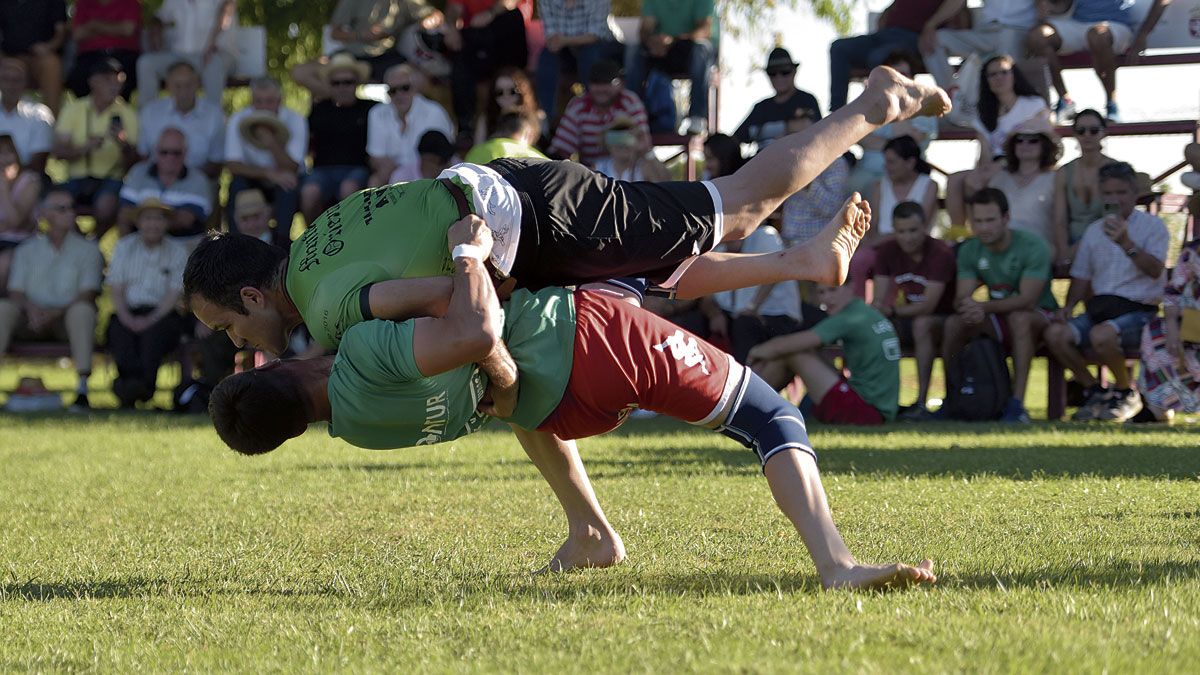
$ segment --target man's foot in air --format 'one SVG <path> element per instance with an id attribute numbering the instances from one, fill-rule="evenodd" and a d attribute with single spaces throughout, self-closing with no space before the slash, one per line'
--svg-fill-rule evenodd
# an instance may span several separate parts
<path id="1" fill-rule="evenodd" d="M 878 66 L 872 70 L 868 78 L 862 97 L 869 107 L 865 114 L 867 121 L 876 125 L 882 125 L 919 116 L 941 116 L 949 112 L 952 108 L 951 100 L 945 91 L 935 85 L 920 84 L 904 76 L 888 66 Z"/>
<path id="2" fill-rule="evenodd" d="M 848 276 L 850 261 L 863 237 L 870 228 L 871 206 L 855 192 L 844 204 L 841 211 L 813 238 L 789 250 L 797 277 L 827 285 L 841 285 Z"/>

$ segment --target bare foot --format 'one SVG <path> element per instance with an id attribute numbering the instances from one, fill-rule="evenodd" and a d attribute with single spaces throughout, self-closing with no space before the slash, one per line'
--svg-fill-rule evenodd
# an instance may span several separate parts
<path id="1" fill-rule="evenodd" d="M 562 545 L 548 564 L 534 573 L 543 574 L 549 572 L 563 572 L 578 568 L 603 568 L 617 565 L 625 559 L 625 550 L 621 538 L 615 531 L 609 530 L 605 532 L 589 525 L 586 533 L 569 535 L 567 540 Z"/>
<path id="2" fill-rule="evenodd" d="M 926 558 L 918 567 L 898 563 L 889 565 L 867 565 L 855 564 L 849 567 L 843 568 L 822 577 L 822 585 L 826 590 L 843 589 L 867 589 L 892 590 L 917 585 L 931 585 L 936 583 L 936 576 L 933 572 L 933 562 Z"/>
<path id="3" fill-rule="evenodd" d="M 952 104 L 947 92 L 934 85 L 920 84 L 886 66 L 878 66 L 872 70 L 866 83 L 862 98 L 868 107 L 866 114 L 867 121 L 873 124 L 882 125 L 895 121 L 904 120 L 919 116 L 941 116 L 952 110 Z"/>
<path id="4" fill-rule="evenodd" d="M 814 237 L 788 251 L 793 259 L 791 268 L 797 271 L 797 280 L 815 281 L 820 284 L 837 286 L 844 283 L 849 273 L 850 262 L 860 242 L 870 228 L 871 210 L 869 203 L 861 198 L 861 194 L 854 192 L 836 216 Z"/>

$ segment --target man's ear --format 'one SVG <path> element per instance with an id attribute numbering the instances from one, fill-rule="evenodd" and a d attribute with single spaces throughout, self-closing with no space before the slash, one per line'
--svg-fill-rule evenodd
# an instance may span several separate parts
<path id="1" fill-rule="evenodd" d="M 261 309 L 267 305 L 267 299 L 265 293 L 261 290 L 255 287 L 250 286 L 246 286 L 241 288 L 239 293 L 244 305 L 247 309 L 254 307 Z"/>

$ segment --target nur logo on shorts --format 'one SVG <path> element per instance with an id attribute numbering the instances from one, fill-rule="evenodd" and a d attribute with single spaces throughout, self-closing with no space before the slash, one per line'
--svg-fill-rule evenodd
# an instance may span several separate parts
<path id="1" fill-rule="evenodd" d="M 669 349 L 672 357 L 678 361 L 683 361 L 686 367 L 694 367 L 698 365 L 705 375 L 709 375 L 705 357 L 701 352 L 695 338 L 686 336 L 680 329 L 662 343 L 654 346 L 655 350 L 665 353 Z"/>

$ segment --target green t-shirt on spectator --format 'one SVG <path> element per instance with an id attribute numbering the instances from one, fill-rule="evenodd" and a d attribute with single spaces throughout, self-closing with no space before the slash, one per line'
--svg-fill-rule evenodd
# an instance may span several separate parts
<path id="1" fill-rule="evenodd" d="M 958 279 L 980 281 L 987 287 L 989 298 L 993 300 L 1004 299 L 1019 292 L 1021 279 L 1036 278 L 1045 282 L 1036 306 L 1049 311 L 1059 307 L 1051 291 L 1051 253 L 1048 244 L 1036 234 L 1021 230 L 1010 230 L 1012 238 L 1008 247 L 1002 251 L 992 251 L 974 237 L 960 244 L 957 255 Z"/>
<path id="2" fill-rule="evenodd" d="M 528 158 L 547 159 L 545 155 L 533 147 L 509 138 L 492 138 L 471 148 L 463 160 L 463 162 L 482 165 L 499 158 Z"/>
<path id="3" fill-rule="evenodd" d="M 841 341 L 846 366 L 851 372 L 848 383 L 862 399 L 878 410 L 886 420 L 893 420 L 898 412 L 899 380 L 899 363 L 901 356 L 901 348 L 892 323 L 877 310 L 857 297 L 840 311 L 817 323 L 812 329 L 826 346 Z"/>
<path id="4" fill-rule="evenodd" d="M 705 18 L 714 16 L 714 0 L 642 0 L 642 16 L 647 16 L 655 18 L 657 22 L 656 33 L 674 36 L 689 32 L 695 29 L 696 25 Z"/>

